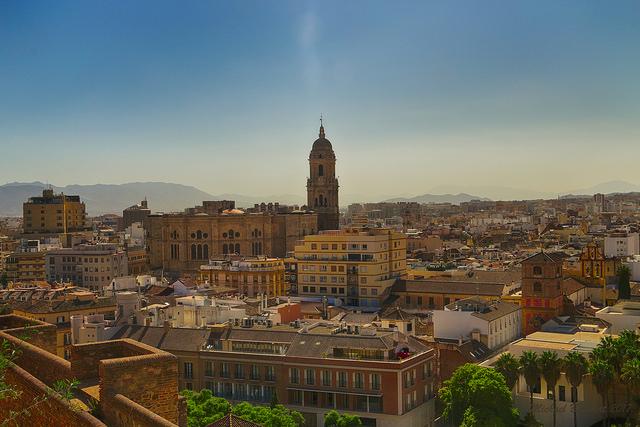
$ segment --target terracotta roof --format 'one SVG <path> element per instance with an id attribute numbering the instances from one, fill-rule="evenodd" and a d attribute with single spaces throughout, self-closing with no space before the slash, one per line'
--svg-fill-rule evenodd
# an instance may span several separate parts
<path id="1" fill-rule="evenodd" d="M 505 284 L 499 283 L 447 280 L 440 277 L 435 279 L 399 279 L 393 286 L 391 292 L 430 293 L 453 294 L 479 295 L 486 296 L 502 296 L 505 288 Z"/>
<path id="2" fill-rule="evenodd" d="M 254 422 L 243 419 L 235 415 L 231 414 L 227 414 L 225 417 L 221 418 L 206 426 L 207 427 L 262 427 L 262 425 Z"/>
<path id="3" fill-rule="evenodd" d="M 115 311 L 116 303 L 115 298 L 110 297 L 106 298 L 98 298 L 90 300 L 82 300 L 76 299 L 64 301 L 53 301 L 45 300 L 27 301 L 14 304 L 11 304 L 14 310 L 19 310 L 31 313 L 50 313 L 71 311 L 75 310 L 106 307 L 113 306 Z"/>
<path id="4" fill-rule="evenodd" d="M 567 253 L 561 252 L 546 252 L 542 251 L 528 257 L 521 261 L 522 263 L 527 262 L 536 262 L 534 263 L 542 262 L 546 262 L 557 263 L 562 262 L 564 258 L 568 257 Z"/>

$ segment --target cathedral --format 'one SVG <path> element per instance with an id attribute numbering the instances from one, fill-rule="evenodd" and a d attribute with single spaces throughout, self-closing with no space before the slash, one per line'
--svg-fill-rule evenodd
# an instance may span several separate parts
<path id="1" fill-rule="evenodd" d="M 335 168 L 336 158 L 331 143 L 325 136 L 325 131 L 321 120 L 321 124 L 319 132 L 319 137 L 313 144 L 309 157 L 310 174 L 307 183 L 307 208 L 317 213 L 318 219 L 318 230 L 339 230 L 338 180 L 335 175 Z"/>

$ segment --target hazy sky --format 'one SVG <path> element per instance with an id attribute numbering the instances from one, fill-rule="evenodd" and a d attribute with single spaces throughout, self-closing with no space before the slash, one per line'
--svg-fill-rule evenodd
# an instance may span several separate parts
<path id="1" fill-rule="evenodd" d="M 640 1 L 627 1 L 317 1 L 43 1 L 0 1 L 0 182 L 46 180 L 56 185 L 164 181 L 194 185 L 213 194 L 232 192 L 253 195 L 304 194 L 308 152 L 316 136 L 320 112 L 326 117 L 326 129 L 337 155 L 341 192 L 365 195 L 408 194 L 502 186 L 555 193 L 617 179 L 640 183 Z"/>

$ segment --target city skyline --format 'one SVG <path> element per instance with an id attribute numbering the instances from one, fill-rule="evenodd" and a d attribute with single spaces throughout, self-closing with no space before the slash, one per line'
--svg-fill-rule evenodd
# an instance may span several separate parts
<path id="1" fill-rule="evenodd" d="M 377 197 L 464 192 L 484 197 L 500 198 L 481 189 L 505 187 L 553 195 L 616 180 L 640 183 L 634 159 L 638 154 L 638 86 L 633 77 L 640 71 L 635 45 L 639 30 L 634 25 L 640 15 L 638 4 L 621 2 L 609 8 L 594 2 L 525 5 L 408 3 L 399 8 L 382 3 L 306 3 L 183 4 L 163 2 L 127 4 L 114 8 L 98 4 L 65 2 L 54 5 L 7 3 L 0 5 L 3 24 L 0 28 L 0 91 L 6 101 L 0 107 L 3 159 L 0 182 L 42 180 L 56 185 L 161 181 L 192 185 L 211 194 L 237 193 L 249 195 L 304 194 L 305 158 L 317 132 L 319 114 L 324 114 L 328 139 L 334 144 L 342 192 L 374 201 Z M 39 152 L 25 168 L 26 153 Z"/>

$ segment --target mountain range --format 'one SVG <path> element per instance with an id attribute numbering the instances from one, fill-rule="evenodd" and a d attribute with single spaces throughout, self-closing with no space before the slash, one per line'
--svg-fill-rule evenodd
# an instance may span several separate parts
<path id="1" fill-rule="evenodd" d="M 86 204 L 89 216 L 107 213 L 121 214 L 122 210 L 147 198 L 152 212 L 171 212 L 182 211 L 186 208 L 201 204 L 202 200 L 235 200 L 238 207 L 250 207 L 257 203 L 274 201 L 290 205 L 301 205 L 305 203 L 303 194 L 298 195 L 288 194 L 261 196 L 251 196 L 229 193 L 213 195 L 192 186 L 172 183 L 154 182 L 135 182 L 122 184 L 107 184 L 52 186 L 55 192 L 63 192 L 70 195 L 79 195 Z M 504 187 L 484 187 L 468 186 L 476 194 L 485 194 L 481 197 L 462 191 L 453 191 L 462 187 L 442 186 L 432 188 L 430 193 L 414 196 L 407 195 L 400 197 L 391 195 L 374 197 L 351 194 L 341 195 L 341 205 L 346 205 L 361 201 L 413 202 L 424 203 L 452 203 L 457 204 L 474 200 L 500 200 L 550 198 L 559 197 L 555 194 Z M 30 197 L 41 195 L 42 190 L 48 186 L 41 182 L 22 183 L 14 182 L 0 186 L 0 216 L 22 216 L 22 203 Z M 562 195 L 582 195 L 640 192 L 640 186 L 624 181 L 610 181 L 590 187 L 558 193 Z"/>

